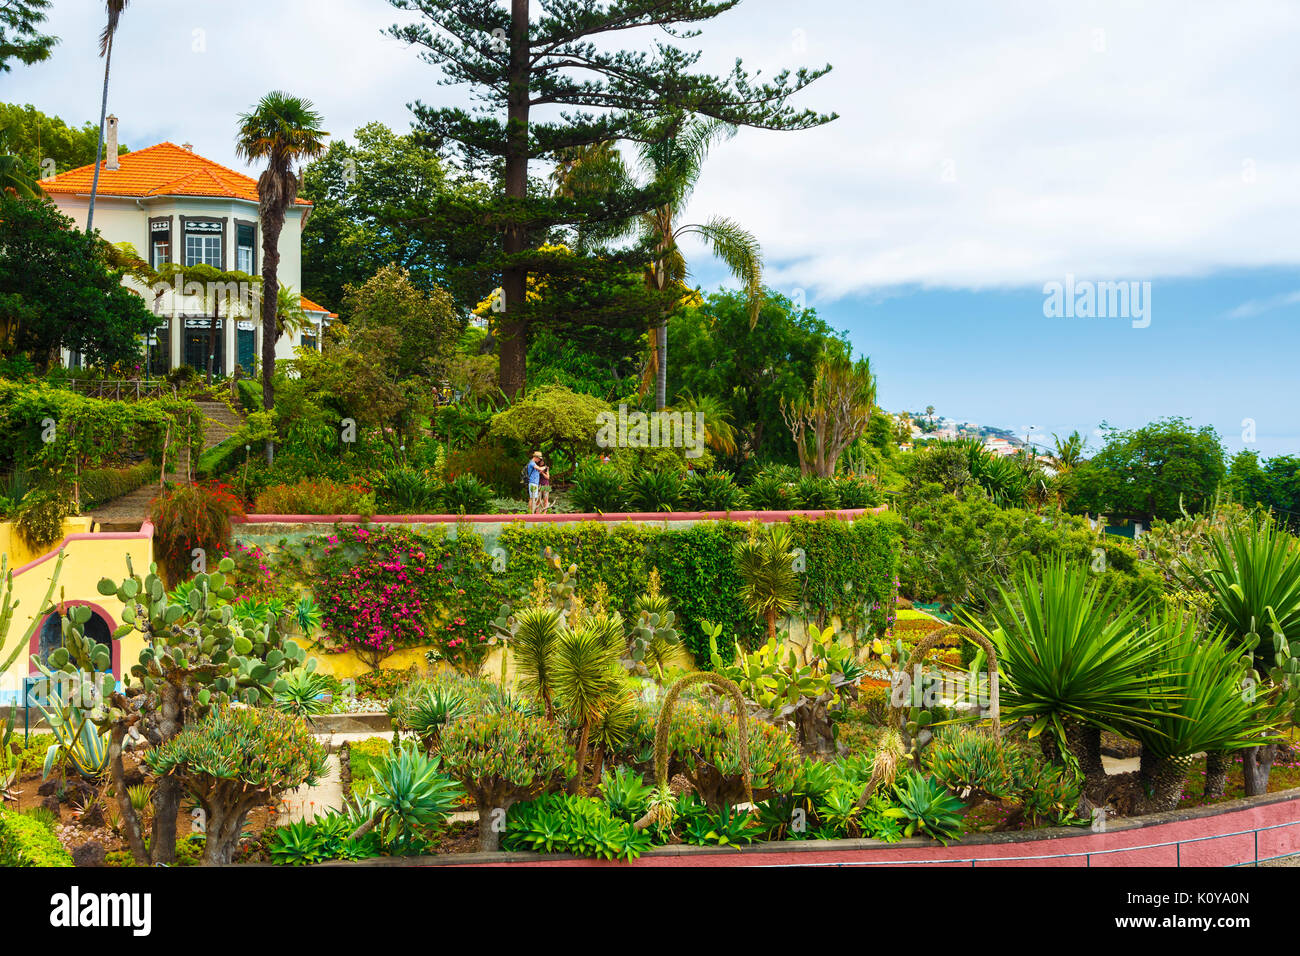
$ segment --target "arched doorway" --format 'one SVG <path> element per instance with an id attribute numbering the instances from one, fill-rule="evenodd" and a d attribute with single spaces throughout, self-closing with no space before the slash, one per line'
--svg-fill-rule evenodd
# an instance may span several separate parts
<path id="1" fill-rule="evenodd" d="M 85 601 L 67 601 L 48 614 L 31 638 L 29 653 L 46 663 L 50 652 L 63 645 L 62 620 L 68 608 L 75 606 L 88 606 L 93 613 L 84 630 L 87 637 L 94 642 L 109 645 L 112 650 L 112 671 L 115 677 L 121 678 L 120 657 L 120 642 L 113 639 L 112 633 L 115 628 L 112 617 L 100 606 Z M 33 663 L 29 663 L 29 674 L 39 673 Z"/>

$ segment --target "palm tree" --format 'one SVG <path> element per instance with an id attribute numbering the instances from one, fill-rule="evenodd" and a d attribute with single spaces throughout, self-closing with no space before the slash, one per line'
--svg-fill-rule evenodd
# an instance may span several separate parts
<path id="1" fill-rule="evenodd" d="M 762 301 L 762 254 L 756 238 L 731 218 L 713 217 L 702 223 L 678 223 L 678 219 L 696 187 L 709 149 L 716 141 L 733 136 L 737 128 L 724 122 L 669 116 L 647 126 L 639 150 L 639 164 L 651 183 L 666 197 L 662 203 L 611 233 L 638 231 L 655 249 L 655 260 L 647 267 L 647 284 L 660 294 L 676 283 L 684 288 L 689 272 L 677 242 L 687 235 L 697 235 L 709 243 L 713 252 L 743 284 L 749 300 L 751 329 L 756 324 Z M 559 194 L 578 197 L 603 189 L 624 190 L 630 187 L 630 173 L 608 144 L 598 144 L 583 151 L 567 153 L 554 177 Z M 666 405 L 667 345 L 667 314 L 652 329 L 647 379 L 654 376 L 656 409 L 663 410 Z"/>
<path id="2" fill-rule="evenodd" d="M 104 143 L 104 131 L 107 113 L 107 103 L 113 43 L 122 14 L 129 5 L 130 0 L 106 0 L 107 23 L 100 37 L 100 54 L 105 60 L 105 67 L 101 106 L 101 110 L 95 167 L 90 197 L 86 231 L 89 235 L 92 230 Z"/>
<path id="3" fill-rule="evenodd" d="M 1050 456 L 1054 468 L 1059 472 L 1070 470 L 1075 468 L 1082 463 L 1086 445 L 1086 441 L 1076 429 L 1065 439 L 1061 439 L 1053 432 L 1054 452 Z"/>
<path id="4" fill-rule="evenodd" d="M 4 155 L 0 157 L 0 193 L 7 193 L 22 199 L 36 199 L 44 193 L 36 180 L 30 175 L 18 156 Z"/>
<path id="5" fill-rule="evenodd" d="M 797 605 L 799 597 L 799 579 L 793 568 L 795 556 L 791 532 L 785 524 L 774 524 L 756 533 L 754 537 L 736 544 L 735 551 L 737 570 L 743 582 L 739 595 L 755 616 L 765 621 L 768 639 L 775 639 L 777 616 L 790 613 Z"/>
<path id="6" fill-rule="evenodd" d="M 276 342 L 279 336 L 278 293 L 279 240 L 288 211 L 297 198 L 299 182 L 294 170 L 295 163 L 317 159 L 325 150 L 324 137 L 329 135 L 320 129 L 321 117 L 311 102 L 280 91 L 274 91 L 262 98 L 253 111 L 240 116 L 236 147 L 238 156 L 250 162 L 266 161 L 266 168 L 258 179 L 263 252 L 262 337 L 262 375 L 264 408 L 270 412 L 274 405 L 273 380 Z M 273 459 L 273 442 L 267 442 L 267 461 Z"/>

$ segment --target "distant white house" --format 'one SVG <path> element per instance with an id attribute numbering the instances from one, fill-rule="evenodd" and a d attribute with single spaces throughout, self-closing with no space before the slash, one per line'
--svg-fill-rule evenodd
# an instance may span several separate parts
<path id="1" fill-rule="evenodd" d="M 118 119 L 107 118 L 105 159 L 101 165 L 94 226 L 109 243 L 130 243 L 155 269 L 167 263 L 211 265 L 221 270 L 260 274 L 261 246 L 257 180 L 195 154 L 191 145 L 161 144 L 118 156 Z M 211 308 L 197 295 L 167 291 L 159 296 L 129 278 L 124 283 L 141 293 L 160 320 L 148 343 L 150 371 L 158 375 L 184 364 L 206 369 Z M 218 373 L 230 374 L 237 363 L 246 371 L 261 354 L 261 322 L 256 305 L 245 299 L 245 307 L 218 321 L 213 366 Z M 41 181 L 40 185 L 60 209 L 84 230 L 95 168 L 92 164 Z M 288 212 L 280 241 L 279 283 L 293 289 L 302 289 L 301 236 L 313 204 L 300 198 Z M 301 332 L 283 334 L 276 345 L 277 358 L 292 358 L 295 346 L 318 347 L 323 327 L 337 315 L 303 297 L 301 302 L 310 322 Z M 65 364 L 80 366 L 80 356 L 64 352 Z"/>

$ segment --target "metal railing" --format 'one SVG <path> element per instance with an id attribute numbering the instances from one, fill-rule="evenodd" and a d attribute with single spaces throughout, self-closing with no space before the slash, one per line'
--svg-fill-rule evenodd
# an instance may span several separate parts
<path id="1" fill-rule="evenodd" d="M 1254 866 L 1274 860 L 1300 855 L 1300 845 L 1292 851 L 1261 859 L 1259 855 L 1259 833 L 1300 825 L 1299 820 L 1242 830 L 1161 842 L 1100 850 L 1080 851 L 1051 854 L 1030 854 L 1015 856 L 940 857 L 900 860 L 875 860 L 769 864 L 763 865 L 777 868 L 797 866 L 849 866 L 936 865 L 969 864 L 974 868 L 980 864 L 1011 863 L 1063 859 L 1084 858 L 1086 867 L 1090 867 L 1093 857 L 1175 847 L 1175 866 L 1182 867 L 1182 847 L 1186 845 L 1253 834 L 1253 861 L 1230 864 L 1234 866 Z"/>
<path id="2" fill-rule="evenodd" d="M 71 379 L 67 386 L 70 390 L 88 397 L 119 401 L 138 401 L 163 398 L 175 399 L 177 395 L 176 387 L 163 380 L 146 382 L 139 380 L 113 380 Z"/>

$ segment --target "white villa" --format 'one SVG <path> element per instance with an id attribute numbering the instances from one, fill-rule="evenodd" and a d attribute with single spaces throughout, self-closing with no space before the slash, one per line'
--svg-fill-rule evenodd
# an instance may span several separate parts
<path id="1" fill-rule="evenodd" d="M 195 154 L 192 147 L 165 143 L 118 156 L 118 119 L 107 118 L 105 160 L 101 165 L 94 226 L 111 243 L 130 243 L 154 268 L 173 262 L 187 266 L 206 264 L 222 269 L 260 275 L 261 248 L 257 180 Z M 184 364 L 206 369 L 211 308 L 200 295 L 172 290 L 158 296 L 131 280 L 125 280 L 150 302 L 160 321 L 149 343 L 149 371 L 159 375 Z M 231 318 L 224 316 L 218 321 L 213 364 L 214 371 L 229 375 L 238 363 L 246 373 L 262 351 L 259 309 L 247 305 Z M 40 185 L 60 209 L 84 230 L 95 167 L 90 165 L 41 180 Z M 288 212 L 280 242 L 279 283 L 300 290 L 302 275 L 301 236 L 313 204 L 300 198 Z M 301 332 L 283 334 L 276 346 L 277 358 L 291 359 L 296 346 L 318 347 L 324 325 L 338 316 L 303 297 L 301 305 L 310 322 Z M 80 366 L 80 355 L 64 353 L 65 364 Z"/>

